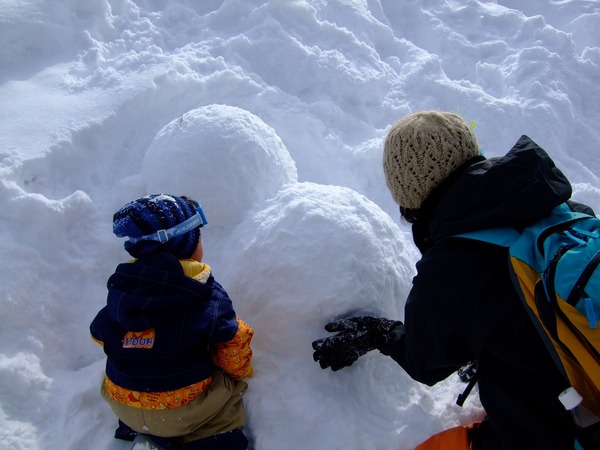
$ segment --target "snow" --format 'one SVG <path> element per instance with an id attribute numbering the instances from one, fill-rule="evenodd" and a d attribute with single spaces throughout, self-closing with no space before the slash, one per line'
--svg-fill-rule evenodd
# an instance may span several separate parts
<path id="1" fill-rule="evenodd" d="M 205 260 L 232 297 L 238 314 L 254 327 L 255 373 L 246 396 L 249 435 L 255 449 L 411 449 L 436 431 L 480 418 L 483 412 L 474 392 L 461 409 L 454 402 L 464 386 L 455 375 L 431 388 L 413 381 L 390 359 L 373 352 L 341 372 L 322 371 L 312 360 L 311 341 L 326 335 L 322 325 L 334 318 L 366 312 L 400 320 L 419 254 L 385 186 L 381 164 L 382 144 L 388 126 L 408 113 L 425 109 L 455 110 L 472 122 L 485 155 L 501 156 L 525 133 L 547 150 L 574 184 L 574 198 L 600 210 L 600 159 L 596 157 L 600 140 L 600 3 L 590 0 L 481 1 L 427 0 L 62 0 L 3 0 L 0 12 L 0 204 L 0 314 L 0 449 L 127 449 L 130 445 L 112 438 L 116 420 L 98 394 L 105 360 L 101 350 L 89 337 L 88 325 L 106 300 L 106 281 L 116 265 L 128 257 L 112 229 L 112 214 L 122 205 L 142 195 L 162 192 L 188 195 L 201 201 L 209 222 L 203 233 Z"/>

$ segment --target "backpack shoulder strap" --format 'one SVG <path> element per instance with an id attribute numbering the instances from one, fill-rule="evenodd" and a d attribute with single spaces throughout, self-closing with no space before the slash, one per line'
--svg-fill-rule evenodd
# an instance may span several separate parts
<path id="1" fill-rule="evenodd" d="M 453 237 L 461 237 L 486 242 L 503 247 L 510 247 L 518 240 L 521 235 L 516 229 L 509 227 L 499 227 L 495 228 L 480 230 L 453 235 Z"/>
<path id="2" fill-rule="evenodd" d="M 591 219 L 598 220 L 594 217 L 587 214 L 571 211 L 567 204 L 563 203 L 555 208 L 549 215 L 533 224 L 525 230 L 528 233 L 521 233 L 517 229 L 510 227 L 499 227 L 479 230 L 457 234 L 452 236 L 472 239 L 490 243 L 503 247 L 509 248 L 517 254 L 522 253 L 523 249 L 528 249 L 531 245 L 531 238 L 535 238 L 538 236 L 543 236 L 553 231 L 562 224 L 568 225 L 581 219 Z M 528 238 L 524 239 L 516 247 L 512 247 L 524 234 L 528 234 Z"/>

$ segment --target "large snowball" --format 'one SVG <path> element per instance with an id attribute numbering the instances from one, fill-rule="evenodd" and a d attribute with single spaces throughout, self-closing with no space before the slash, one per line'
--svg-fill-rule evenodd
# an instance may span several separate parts
<path id="1" fill-rule="evenodd" d="M 209 105 L 188 112 L 167 125 L 157 133 L 144 159 L 141 174 L 147 185 L 148 193 L 166 192 L 178 195 L 188 195 L 200 201 L 212 226 L 227 227 L 241 222 L 245 213 L 255 205 L 273 196 L 284 185 L 298 181 L 295 164 L 284 145 L 273 129 L 256 116 L 245 110 L 236 107 L 221 105 Z"/>
<path id="2" fill-rule="evenodd" d="M 287 187 L 266 203 L 264 209 L 250 217 L 236 228 L 223 252 L 230 254 L 225 270 L 214 275 L 223 283 L 233 300 L 237 313 L 256 329 L 253 344 L 255 373 L 245 400 L 256 447 L 266 449 L 285 448 L 289 442 L 303 442 L 305 448 L 323 448 L 322 442 L 331 442 L 331 436 L 339 436 L 338 448 L 378 448 L 372 440 L 375 435 L 382 435 L 381 447 L 398 426 L 398 420 L 420 412 L 424 416 L 423 410 L 410 396 L 416 397 L 414 389 L 420 389 L 391 359 L 374 352 L 342 372 L 323 371 L 312 359 L 311 341 L 328 334 L 322 328 L 329 320 L 342 316 L 364 314 L 402 319 L 404 301 L 410 288 L 413 271 L 414 248 L 389 216 L 370 200 L 348 188 L 307 183 L 297 183 Z M 399 402 L 409 410 L 398 410 Z"/>

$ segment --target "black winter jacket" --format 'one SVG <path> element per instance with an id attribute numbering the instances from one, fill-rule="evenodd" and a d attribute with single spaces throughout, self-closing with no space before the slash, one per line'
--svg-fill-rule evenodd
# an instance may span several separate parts
<path id="1" fill-rule="evenodd" d="M 446 378 L 471 360 L 479 359 L 479 395 L 488 417 L 475 435 L 474 450 L 559 450 L 574 449 L 574 425 L 570 415 L 558 400 L 558 395 L 568 386 L 552 361 L 513 287 L 508 270 L 507 250 L 483 242 L 451 237 L 458 233 L 501 226 L 521 228 L 546 215 L 556 206 L 568 200 L 572 192 L 570 184 L 543 149 L 523 135 L 506 156 L 498 158 L 478 158 L 457 171 L 431 194 L 420 210 L 413 226 L 413 238 L 422 255 L 405 308 L 405 333 L 390 351 L 390 355 L 417 381 L 432 385 Z M 592 211 L 582 204 L 573 209 Z"/>

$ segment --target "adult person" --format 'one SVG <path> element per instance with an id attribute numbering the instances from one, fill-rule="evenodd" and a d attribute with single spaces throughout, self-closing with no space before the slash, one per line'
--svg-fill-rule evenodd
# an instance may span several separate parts
<path id="1" fill-rule="evenodd" d="M 338 320 L 326 325 L 325 330 L 338 334 L 314 341 L 314 358 L 322 367 L 337 370 L 350 365 L 360 356 L 373 349 L 391 357 L 415 380 L 431 386 L 446 378 L 471 361 L 476 360 L 480 399 L 487 415 L 482 422 L 444 431 L 418 446 L 418 450 L 444 449 L 499 450 L 562 450 L 575 448 L 575 426 L 571 416 L 558 399 L 559 394 L 568 387 L 526 311 L 510 279 L 506 249 L 479 241 L 454 237 L 460 233 L 505 226 L 521 229 L 547 215 L 558 205 L 568 201 L 572 192 L 571 185 L 546 152 L 528 137 L 523 135 L 505 157 L 489 158 L 482 157 L 473 131 L 458 114 L 440 111 L 425 111 L 411 114 L 392 125 L 385 140 L 383 164 L 387 185 L 405 220 L 412 224 L 413 239 L 421 253 L 411 291 L 406 302 L 404 322 L 366 316 Z M 567 202 L 574 209 L 593 213 L 587 206 Z"/>

